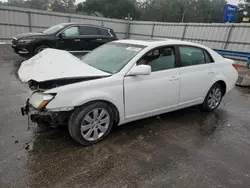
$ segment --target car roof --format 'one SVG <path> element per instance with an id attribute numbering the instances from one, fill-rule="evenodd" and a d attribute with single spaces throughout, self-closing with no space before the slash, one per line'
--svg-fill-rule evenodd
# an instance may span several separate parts
<path id="1" fill-rule="evenodd" d="M 65 26 L 76 25 L 88 26 L 93 27 L 100 28 L 104 29 L 111 30 L 111 28 L 107 28 L 107 27 L 100 26 L 89 24 L 75 23 L 60 23 Z"/>
<path id="2" fill-rule="evenodd" d="M 152 38 L 148 39 L 140 40 L 128 39 L 113 41 L 119 43 L 124 43 L 134 45 L 141 45 L 149 47 L 156 47 L 166 45 L 186 45 L 195 46 L 208 49 L 208 48 L 202 45 L 190 42 L 179 40 L 170 39 L 164 38 Z"/>

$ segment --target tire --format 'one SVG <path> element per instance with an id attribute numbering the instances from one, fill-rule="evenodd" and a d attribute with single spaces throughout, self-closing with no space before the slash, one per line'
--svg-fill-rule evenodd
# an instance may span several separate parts
<path id="1" fill-rule="evenodd" d="M 69 132 L 72 138 L 79 143 L 85 146 L 88 146 L 96 143 L 101 141 L 102 140 L 107 137 L 111 130 L 114 122 L 114 115 L 113 115 L 111 107 L 107 104 L 103 102 L 96 102 L 88 105 L 76 108 L 70 117 L 68 126 Z M 97 114 L 99 115 L 95 115 L 95 113 Z M 98 133 L 98 137 L 96 136 Z M 97 118 L 94 117 L 96 116 Z M 103 116 L 102 118 L 100 117 Z"/>
<path id="2" fill-rule="evenodd" d="M 38 53 L 47 48 L 50 48 L 48 46 L 44 45 L 40 45 L 35 49 L 34 54 L 34 55 L 38 54 Z"/>
<path id="3" fill-rule="evenodd" d="M 210 89 L 207 94 L 203 103 L 201 106 L 201 109 L 204 111 L 208 112 L 215 111 L 219 106 L 222 100 L 223 96 L 223 90 L 220 84 L 216 83 L 210 88 Z"/>

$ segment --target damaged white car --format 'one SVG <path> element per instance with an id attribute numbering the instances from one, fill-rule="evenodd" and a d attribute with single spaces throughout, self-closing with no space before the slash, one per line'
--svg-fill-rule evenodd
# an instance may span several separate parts
<path id="1" fill-rule="evenodd" d="M 152 39 L 143 41 L 135 40 L 120 40 L 103 45 L 81 59 L 75 57 L 67 52 L 53 49 L 46 49 L 21 65 L 18 73 L 21 80 L 28 83 L 30 88 L 34 91 L 21 110 L 23 115 L 29 114 L 33 122 L 42 123 L 46 122 L 54 125 L 67 124 L 69 132 L 73 139 L 83 145 L 89 145 L 104 139 L 110 132 L 113 125 L 119 125 L 136 120 L 199 104 L 205 111 L 214 111 L 220 104 L 223 96 L 234 87 L 238 77 L 234 61 L 224 58 L 212 50 L 204 46 L 187 42 L 174 40 Z"/>

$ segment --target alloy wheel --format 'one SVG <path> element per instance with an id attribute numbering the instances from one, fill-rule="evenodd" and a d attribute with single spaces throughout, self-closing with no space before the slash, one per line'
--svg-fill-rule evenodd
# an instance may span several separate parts
<path id="1" fill-rule="evenodd" d="M 208 96 L 208 100 L 207 103 L 210 108 L 213 109 L 217 107 L 219 105 L 222 98 L 222 93 L 220 89 L 221 88 L 216 87 L 212 89 Z"/>
<path id="2" fill-rule="evenodd" d="M 106 132 L 108 129 L 110 122 L 110 116 L 108 112 L 103 108 L 95 108 L 85 115 L 81 124 L 81 134 L 83 138 L 89 141 L 93 141 L 97 140 L 103 136 Z"/>

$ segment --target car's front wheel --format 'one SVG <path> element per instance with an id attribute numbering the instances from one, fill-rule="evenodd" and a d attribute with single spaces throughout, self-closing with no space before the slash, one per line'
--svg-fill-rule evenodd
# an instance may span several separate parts
<path id="1" fill-rule="evenodd" d="M 207 94 L 205 99 L 202 105 L 201 104 L 202 110 L 207 111 L 212 111 L 216 110 L 219 106 L 222 100 L 223 94 L 223 90 L 220 84 L 219 83 L 215 83 L 210 89 Z"/>
<path id="2" fill-rule="evenodd" d="M 39 53 L 45 49 L 49 47 L 45 45 L 40 45 L 35 49 L 34 54 L 35 55 Z"/>
<path id="3" fill-rule="evenodd" d="M 103 102 L 96 102 L 88 105 L 76 108 L 71 117 L 69 121 L 69 125 L 68 126 L 69 132 L 73 139 L 83 145 L 86 146 L 96 143 L 104 139 L 110 132 L 113 125 L 114 120 L 112 111 L 111 107 L 107 104 Z"/>

